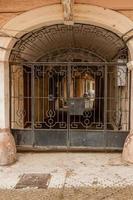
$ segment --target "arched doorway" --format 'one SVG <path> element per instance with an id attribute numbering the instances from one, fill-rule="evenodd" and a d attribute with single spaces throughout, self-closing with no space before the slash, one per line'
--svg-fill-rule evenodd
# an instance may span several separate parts
<path id="1" fill-rule="evenodd" d="M 121 149 L 125 139 L 129 131 L 129 100 L 130 78 L 126 65 L 128 58 L 127 47 L 122 39 L 114 33 L 98 26 L 82 24 L 77 23 L 73 26 L 67 26 L 60 24 L 40 28 L 26 34 L 15 44 L 10 55 L 11 95 L 11 128 L 18 146 L 24 146 L 28 145 L 32 148 L 55 149 L 65 149 L 69 150 L 76 149 Z"/>

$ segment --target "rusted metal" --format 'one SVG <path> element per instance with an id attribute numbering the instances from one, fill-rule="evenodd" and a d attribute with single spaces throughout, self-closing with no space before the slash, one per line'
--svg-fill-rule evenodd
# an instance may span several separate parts
<path id="1" fill-rule="evenodd" d="M 40 174 L 36 173 L 38 174 L 23 174 L 20 178 L 20 179 L 17 184 L 16 183 L 15 189 L 32 188 L 43 189 L 47 189 L 51 178 L 51 175 L 49 174 Z"/>

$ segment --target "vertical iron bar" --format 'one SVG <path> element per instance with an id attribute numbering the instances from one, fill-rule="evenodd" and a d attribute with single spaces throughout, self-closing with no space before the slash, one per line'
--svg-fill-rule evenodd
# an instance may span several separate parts
<path id="1" fill-rule="evenodd" d="M 67 86 L 68 86 L 67 91 L 67 95 L 69 99 L 70 97 L 70 92 L 71 78 L 71 66 L 72 65 L 68 64 L 67 69 L 68 73 L 67 74 L 67 83 L 68 81 Z"/>
<path id="2" fill-rule="evenodd" d="M 35 115 L 34 117 L 35 113 L 34 111 L 35 111 L 34 105 L 35 106 L 34 91 L 35 87 L 34 86 L 34 77 L 35 79 L 34 74 L 34 69 L 35 71 L 34 67 L 36 66 L 32 65 L 31 66 L 31 73 L 32 71 L 31 76 L 31 102 L 32 100 L 31 105 L 31 120 L 32 126 L 31 124 L 32 132 L 32 145 L 34 148 L 35 144 L 35 138 L 34 125 Z"/>
<path id="3" fill-rule="evenodd" d="M 69 149 L 70 145 L 70 112 L 69 108 L 70 110 L 69 106 L 70 108 L 69 104 L 70 94 L 71 78 L 71 66 L 68 62 L 67 69 L 67 84 L 66 82 L 67 86 L 67 96 L 68 108 L 67 123 L 68 128 L 67 129 L 67 149 Z"/>
<path id="4" fill-rule="evenodd" d="M 107 78 L 108 74 L 107 73 L 107 65 L 105 65 L 104 70 L 105 75 L 103 76 L 105 77 L 104 80 L 104 134 L 105 148 L 106 150 L 107 143 L 106 139 L 107 139 L 106 135 L 107 131 L 106 132 L 107 128 L 107 87 L 108 87 L 107 83 L 108 79 L 107 81 L 108 76 Z"/>

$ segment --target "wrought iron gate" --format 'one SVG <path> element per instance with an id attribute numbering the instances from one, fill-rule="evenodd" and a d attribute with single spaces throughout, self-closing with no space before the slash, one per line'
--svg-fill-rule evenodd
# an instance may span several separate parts
<path id="1" fill-rule="evenodd" d="M 83 62 L 56 62 L 34 63 L 23 63 L 23 65 L 12 64 L 10 70 L 11 78 L 11 128 L 17 144 L 19 147 L 23 147 L 50 149 L 96 149 L 100 150 L 109 149 L 121 149 L 129 129 L 129 88 L 130 90 L 129 75 L 126 65 L 121 63 Z"/>

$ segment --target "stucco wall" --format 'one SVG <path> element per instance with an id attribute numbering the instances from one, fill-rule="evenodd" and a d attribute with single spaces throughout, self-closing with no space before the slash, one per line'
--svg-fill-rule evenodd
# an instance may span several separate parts
<path id="1" fill-rule="evenodd" d="M 18 15 L 26 11 L 30 10 L 44 6 L 50 5 L 58 3 L 60 4 L 61 2 L 61 0 L 29 0 L 31 1 L 23 0 L 0 0 L 0 27 L 1 27 L 8 21 L 17 15 Z M 75 3 L 78 3 L 94 5 L 100 6 L 105 8 L 109 8 L 117 11 L 125 15 L 131 19 L 133 20 L 133 1 L 131 0 L 113 0 L 109 1 L 105 0 L 75 0 Z"/>

